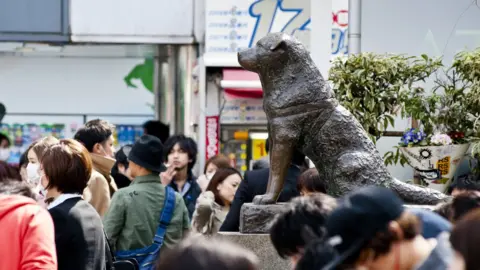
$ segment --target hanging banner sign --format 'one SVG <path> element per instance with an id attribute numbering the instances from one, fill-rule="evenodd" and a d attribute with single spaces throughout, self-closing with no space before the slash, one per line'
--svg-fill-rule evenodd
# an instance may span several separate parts
<path id="1" fill-rule="evenodd" d="M 219 154 L 220 146 L 220 128 L 219 117 L 218 115 L 216 116 L 207 116 L 206 119 L 206 160 L 207 160 L 216 155 Z"/>
<path id="2" fill-rule="evenodd" d="M 310 46 L 310 4 L 311 0 L 206 0 L 206 53 L 235 53 L 241 50 L 254 46 L 259 39 L 272 32 L 284 32 L 294 36 L 300 40 L 307 48 Z M 332 2 L 332 57 L 346 55 L 348 52 L 348 0 L 336 0 Z"/>

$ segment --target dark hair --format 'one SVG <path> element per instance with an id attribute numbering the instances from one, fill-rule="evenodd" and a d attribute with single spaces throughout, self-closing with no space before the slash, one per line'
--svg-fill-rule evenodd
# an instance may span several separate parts
<path id="1" fill-rule="evenodd" d="M 300 191 L 304 190 L 310 192 L 314 193 L 316 192 L 327 193 L 326 184 L 324 180 L 320 178 L 319 174 L 316 168 L 312 168 L 308 169 L 299 176 L 297 183 L 297 190 Z"/>
<path id="2" fill-rule="evenodd" d="M 116 163 L 115 164 L 114 169 L 118 170 L 118 164 L 120 164 L 127 168 L 129 163 L 128 156 L 132 147 L 131 143 L 127 145 L 125 145 L 118 150 L 115 154 Z"/>
<path id="3" fill-rule="evenodd" d="M 129 144 L 122 147 L 115 153 L 115 157 L 116 161 L 111 171 L 111 175 L 113 178 L 116 184 L 119 189 L 130 185 L 131 181 L 129 178 L 121 173 L 118 166 L 121 164 L 122 165 L 127 169 L 129 165 L 128 156 L 129 153 L 133 145 Z"/>
<path id="4" fill-rule="evenodd" d="M 268 161 L 264 159 L 259 159 L 255 161 L 254 162 L 252 166 L 252 170 L 256 170 L 267 169 L 270 167 L 269 161 Z"/>
<path id="5" fill-rule="evenodd" d="M 197 155 L 198 151 L 196 142 L 192 139 L 183 135 L 174 135 L 167 139 L 167 140 L 164 145 L 164 159 L 168 161 L 168 156 L 171 152 L 175 145 L 178 144 L 180 148 L 181 149 L 187 153 L 189 158 L 191 161 L 188 165 L 188 171 L 191 175 L 191 171 L 196 162 Z"/>
<path id="6" fill-rule="evenodd" d="M 284 258 L 299 253 L 299 249 L 305 247 L 308 239 L 304 239 L 304 231 L 309 230 L 319 238 L 323 238 L 326 233 L 324 228 L 327 217 L 336 206 L 336 200 L 328 195 L 322 194 L 314 194 L 309 196 L 295 198 L 287 205 L 285 210 L 275 218 L 270 229 L 270 238 L 272 243 L 280 257 Z"/>
<path id="7" fill-rule="evenodd" d="M 433 212 L 439 215 L 448 220 L 451 220 L 453 214 L 452 211 L 452 201 L 448 201 L 448 202 L 441 203 L 436 205 L 433 210 Z"/>
<path id="8" fill-rule="evenodd" d="M 74 136 L 74 139 L 82 143 L 86 148 L 90 152 L 92 152 L 94 147 L 96 143 L 102 144 L 112 135 L 115 128 L 115 126 L 106 121 L 98 119 L 88 121 L 85 126 L 79 129 Z"/>
<path id="9" fill-rule="evenodd" d="M 216 155 L 207 160 L 207 161 L 205 164 L 203 173 L 205 174 L 207 170 L 207 168 L 209 164 L 213 164 L 218 168 L 231 168 L 230 161 L 226 156 L 222 154 L 217 154 L 219 155 Z"/>
<path id="10" fill-rule="evenodd" d="M 324 239 L 315 238 L 309 243 L 307 245 L 301 258 L 297 263 L 295 270 L 300 270 L 323 269 L 329 264 L 335 256 L 338 256 L 338 254 L 334 248 L 330 244 L 326 243 Z"/>
<path id="11" fill-rule="evenodd" d="M 452 217 L 449 219 L 454 222 L 458 220 L 463 216 L 469 212 L 474 209 L 480 208 L 480 195 L 475 191 L 467 191 L 464 193 L 460 194 L 454 198 L 453 197 L 452 206 Z"/>
<path id="12" fill-rule="evenodd" d="M 28 150 L 24 152 L 23 152 L 21 156 L 20 157 L 18 167 L 19 169 L 23 169 L 22 168 L 27 166 L 29 162 L 28 157 Z M 30 150 L 30 147 L 29 148 Z"/>
<path id="13" fill-rule="evenodd" d="M 58 139 L 52 136 L 48 136 L 42 138 L 33 144 L 32 145 L 30 149 L 36 154 L 38 160 L 41 162 L 43 154 L 47 148 L 58 143 L 59 141 Z"/>
<path id="14" fill-rule="evenodd" d="M 157 120 L 149 120 L 143 124 L 144 133 L 147 135 L 151 135 L 156 137 L 160 139 L 162 143 L 165 143 L 169 137 L 170 130 L 168 125 L 165 124 Z"/>
<path id="15" fill-rule="evenodd" d="M 27 182 L 19 181 L 15 179 L 4 179 L 6 180 L 0 182 L 0 195 L 19 195 L 23 196 L 37 200 L 37 196 L 33 190 L 32 191 L 31 187 Z"/>
<path id="16" fill-rule="evenodd" d="M 42 160 L 42 166 L 45 174 L 49 181 L 47 189 L 55 187 L 62 193 L 73 193 L 82 194 L 92 173 L 92 160 L 86 148 L 77 141 L 70 139 L 62 139 L 59 143 L 51 146 L 44 153 Z"/>
<path id="17" fill-rule="evenodd" d="M 239 175 L 242 180 L 242 177 L 239 171 L 234 168 L 230 167 L 228 168 L 221 168 L 216 171 L 209 183 L 206 189 L 206 191 L 210 191 L 214 194 L 216 203 L 224 207 L 224 203 L 221 197 L 217 188 L 218 185 L 220 184 L 228 177 L 235 174 Z"/>
<path id="18" fill-rule="evenodd" d="M 450 185 L 448 191 L 450 195 L 452 193 L 454 189 L 469 191 L 480 191 L 480 184 L 474 180 L 470 178 L 472 176 L 469 176 L 465 177 L 459 177 L 455 182 Z"/>
<path id="19" fill-rule="evenodd" d="M 401 240 L 398 235 L 387 227 L 384 231 L 377 232 L 375 236 L 367 241 L 364 245 L 345 260 L 343 266 L 348 268 L 352 266 L 360 259 L 371 258 L 376 259 L 381 256 L 389 253 L 392 245 L 398 241 L 408 241 L 413 239 L 421 233 L 422 225 L 420 219 L 412 213 L 404 212 L 399 218 L 395 220 L 399 224 L 403 237 Z"/>
<path id="20" fill-rule="evenodd" d="M 478 244 L 480 241 L 480 210 L 474 210 L 463 217 L 455 226 L 452 231 L 450 235 L 450 241 L 452 246 L 455 251 L 461 254 L 465 262 L 465 269 L 469 270 L 473 270 L 480 269 L 480 249 L 478 248 Z"/>
<path id="21" fill-rule="evenodd" d="M 14 167 L 3 161 L 0 161 L 0 182 L 6 181 L 8 179 L 13 180 L 22 181 L 22 178 L 20 174 L 19 169 Z"/>
<path id="22" fill-rule="evenodd" d="M 167 270 L 243 270 L 258 270 L 258 259 L 252 252 L 233 244 L 220 239 L 212 238 L 207 239 L 202 236 L 189 237 L 171 250 L 167 252 L 159 258 L 156 269 Z"/>
<path id="23" fill-rule="evenodd" d="M 4 140 L 6 140 L 8 142 L 8 146 L 11 146 L 11 142 L 9 137 L 6 135 L 2 133 L 0 133 L 0 143 Z"/>

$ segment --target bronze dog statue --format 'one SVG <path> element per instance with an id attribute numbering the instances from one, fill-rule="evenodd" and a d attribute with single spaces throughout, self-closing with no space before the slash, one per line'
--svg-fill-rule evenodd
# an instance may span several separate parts
<path id="1" fill-rule="evenodd" d="M 294 149 L 298 149 L 313 161 L 322 179 L 326 180 L 329 195 L 340 196 L 361 186 L 370 185 L 381 185 L 395 190 L 405 202 L 420 204 L 434 204 L 449 197 L 440 192 L 408 184 L 393 178 L 387 170 L 375 146 L 357 119 L 336 100 L 333 92 L 322 76 L 305 48 L 298 40 L 284 33 L 272 33 L 259 40 L 256 46 L 238 53 L 238 61 L 243 68 L 259 74 L 264 94 L 263 106 L 267 116 L 270 147 L 270 176 L 266 194 L 254 197 L 254 204 L 272 204 L 276 202 L 282 189 Z"/>

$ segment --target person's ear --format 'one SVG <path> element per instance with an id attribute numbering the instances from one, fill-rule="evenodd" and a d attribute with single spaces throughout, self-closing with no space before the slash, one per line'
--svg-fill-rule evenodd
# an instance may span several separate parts
<path id="1" fill-rule="evenodd" d="M 93 147 L 92 152 L 96 154 L 103 154 L 101 150 L 102 147 L 100 143 L 96 143 Z"/>
<path id="2" fill-rule="evenodd" d="M 405 236 L 401 228 L 399 223 L 396 221 L 391 221 L 389 224 L 388 230 L 395 235 L 398 240 L 403 240 Z"/>

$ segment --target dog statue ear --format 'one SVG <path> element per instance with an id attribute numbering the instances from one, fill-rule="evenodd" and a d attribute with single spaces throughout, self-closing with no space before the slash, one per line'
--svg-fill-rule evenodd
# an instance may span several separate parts
<path id="1" fill-rule="evenodd" d="M 271 46 L 270 49 L 271 51 L 275 51 L 276 50 L 282 46 L 285 46 L 286 44 L 287 39 L 288 41 L 288 36 L 283 35 L 281 39 L 280 39 Z"/>

